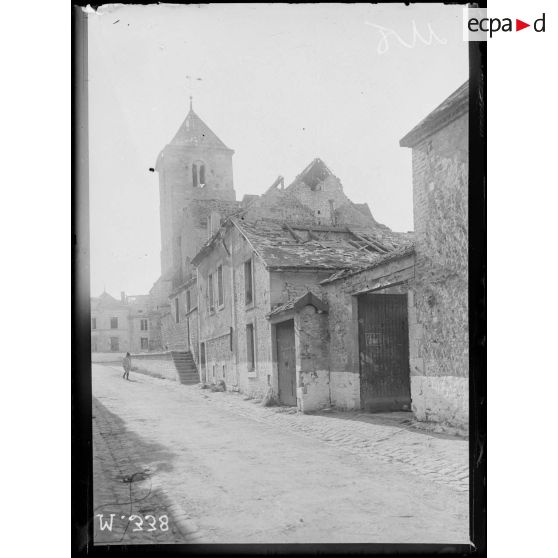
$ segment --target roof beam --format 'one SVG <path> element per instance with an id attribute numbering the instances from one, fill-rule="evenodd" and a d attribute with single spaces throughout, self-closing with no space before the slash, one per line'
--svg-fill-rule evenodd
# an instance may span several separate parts
<path id="1" fill-rule="evenodd" d="M 298 243 L 303 243 L 303 240 L 287 223 L 283 223 L 283 227 L 288 230 L 288 231 Z"/>
<path id="2" fill-rule="evenodd" d="M 377 242 L 368 239 L 362 236 L 351 229 L 347 228 L 348 231 L 356 238 L 367 245 L 371 247 L 375 250 L 379 252 L 384 254 L 390 251 Z"/>

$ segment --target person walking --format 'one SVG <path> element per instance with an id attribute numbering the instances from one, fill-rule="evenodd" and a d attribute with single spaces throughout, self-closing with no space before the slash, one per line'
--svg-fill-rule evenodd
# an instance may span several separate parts
<path id="1" fill-rule="evenodd" d="M 127 352 L 122 362 L 124 370 L 123 379 L 129 380 L 129 375 L 131 367 L 131 356 L 129 352 Z"/>

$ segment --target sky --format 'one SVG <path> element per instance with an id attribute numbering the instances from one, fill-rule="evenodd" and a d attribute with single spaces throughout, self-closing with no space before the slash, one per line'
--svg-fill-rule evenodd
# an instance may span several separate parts
<path id="1" fill-rule="evenodd" d="M 356 203 L 367 202 L 375 218 L 396 231 L 413 230 L 411 150 L 398 146 L 401 138 L 468 78 L 468 44 L 461 39 L 461 6 L 385 4 L 239 4 L 120 6 L 115 4 L 89 11 L 88 40 L 89 100 L 89 167 L 91 295 L 96 296 L 105 290 L 116 296 L 123 291 L 130 295 L 147 293 L 160 274 L 160 236 L 158 175 L 148 171 L 187 115 L 191 94 L 195 111 L 229 148 L 234 149 L 233 168 L 237 200 L 247 193 L 262 194 L 280 174 L 288 185 L 309 162 L 319 156 L 342 182 L 346 195 Z"/>

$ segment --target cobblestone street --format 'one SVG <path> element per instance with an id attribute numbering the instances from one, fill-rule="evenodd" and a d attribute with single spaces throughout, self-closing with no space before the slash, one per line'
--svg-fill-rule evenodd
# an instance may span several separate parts
<path id="1" fill-rule="evenodd" d="M 237 393 L 210 391 L 132 372 L 129 383 L 122 379 L 119 367 L 93 365 L 94 425 L 94 511 L 107 519 L 113 512 L 115 529 L 101 531 L 99 519 L 95 517 L 96 543 L 117 542 L 145 543 L 156 542 L 264 543 L 331 542 L 468 543 L 468 442 L 458 437 L 430 433 L 413 428 L 407 413 L 374 415 L 331 411 L 306 416 L 286 407 L 263 407 Z M 119 518 L 133 514 L 142 517 L 143 529 Z M 159 520 L 160 516 L 168 516 L 168 531 Z M 123 482 L 135 474 L 134 482 Z"/>

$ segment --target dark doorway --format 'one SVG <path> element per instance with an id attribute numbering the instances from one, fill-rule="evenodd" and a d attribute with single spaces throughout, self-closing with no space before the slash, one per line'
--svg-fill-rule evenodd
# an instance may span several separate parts
<path id="1" fill-rule="evenodd" d="M 294 320 L 290 320 L 276 325 L 276 335 L 277 357 L 279 393 L 279 399 L 281 403 L 286 405 L 295 406 L 297 401 L 296 394 L 296 372 L 295 349 Z"/>
<path id="2" fill-rule="evenodd" d="M 203 342 L 201 343 L 200 344 L 200 367 L 202 372 L 202 376 L 206 384 L 208 380 L 207 375 L 206 364 L 205 343 Z"/>
<path id="3" fill-rule="evenodd" d="M 370 412 L 411 410 L 410 385 L 407 294 L 365 294 L 358 297 L 359 352 L 360 362 L 360 383 L 361 407 Z"/>

